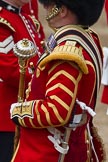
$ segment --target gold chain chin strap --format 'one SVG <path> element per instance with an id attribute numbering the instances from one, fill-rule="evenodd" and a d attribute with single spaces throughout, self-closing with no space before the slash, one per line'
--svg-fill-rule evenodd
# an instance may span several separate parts
<path id="1" fill-rule="evenodd" d="M 53 18 L 57 15 L 58 15 L 59 11 L 60 13 L 60 8 L 58 8 L 55 4 L 53 8 L 52 7 L 51 13 L 50 11 L 46 18 L 47 22 L 48 21 Z"/>

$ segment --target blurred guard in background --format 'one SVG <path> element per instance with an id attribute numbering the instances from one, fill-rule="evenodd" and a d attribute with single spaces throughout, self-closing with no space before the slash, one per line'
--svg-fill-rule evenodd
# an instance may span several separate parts
<path id="1" fill-rule="evenodd" d="M 103 65 L 103 70 L 102 81 L 101 81 L 103 86 L 103 90 L 102 95 L 101 102 L 107 105 L 108 105 L 108 47 L 103 47 L 104 58 Z M 105 9 L 107 21 L 108 24 L 108 0 L 105 0 Z M 108 114 L 108 106 L 107 108 L 107 116 Z"/>
<path id="2" fill-rule="evenodd" d="M 19 81 L 19 70 L 18 61 L 17 57 L 13 54 L 13 47 L 15 43 L 24 38 L 28 38 L 30 40 L 34 42 L 34 43 L 37 47 L 37 51 L 38 55 L 30 61 L 33 61 L 35 65 L 37 63 L 36 62 L 41 53 L 42 49 L 41 48 L 39 34 L 39 29 L 38 27 L 32 19 L 26 14 L 21 13 L 21 7 L 30 1 L 28 0 L 0 0 L 0 162 L 10 162 L 13 152 L 13 140 L 14 136 L 15 126 L 11 120 L 10 119 L 10 115 L 9 110 L 10 112 L 10 106 L 13 102 L 17 102 L 18 89 Z M 26 87 L 32 75 L 27 72 L 26 77 Z"/>
<path id="3" fill-rule="evenodd" d="M 105 161 L 103 150 L 103 146 L 96 132 L 95 127 L 89 125 L 89 121 L 95 114 L 95 105 L 101 81 L 101 75 L 103 55 L 99 39 L 96 33 L 88 27 L 91 26 L 97 21 L 103 8 L 104 0 L 39 0 L 43 5 L 46 10 L 47 17 L 46 18 L 51 28 L 54 28 L 55 34 L 50 36 L 47 42 L 44 43 L 45 52 L 40 58 L 35 72 L 27 92 L 27 101 L 22 103 L 13 103 L 10 110 L 12 121 L 17 124 L 20 125 L 21 133 L 19 144 L 12 160 L 12 162 L 84 162 L 100 162 Z"/>
<path id="4" fill-rule="evenodd" d="M 101 102 L 107 105 L 108 105 L 108 47 L 103 47 L 104 58 L 103 65 L 103 70 L 102 81 L 101 82 L 103 86 L 103 90 L 102 95 Z"/>
<path id="5" fill-rule="evenodd" d="M 108 0 L 105 0 L 105 9 L 107 21 L 108 21 Z"/>
<path id="6" fill-rule="evenodd" d="M 23 11 L 21 12 L 24 12 L 29 15 L 33 17 L 31 18 L 34 18 L 37 23 L 37 25 L 39 25 L 40 26 L 39 31 L 38 30 L 40 40 L 42 40 L 42 42 L 45 37 L 43 30 L 42 24 L 39 22 L 38 13 L 38 5 L 37 0 L 30 0 L 32 1 L 28 1 L 30 2 L 28 3 L 23 6 L 21 10 Z"/>

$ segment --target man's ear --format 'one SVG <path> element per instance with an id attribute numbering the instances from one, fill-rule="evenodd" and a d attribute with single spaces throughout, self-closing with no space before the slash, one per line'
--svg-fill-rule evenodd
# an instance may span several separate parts
<path id="1" fill-rule="evenodd" d="M 67 15 L 68 11 L 67 6 L 66 8 L 63 4 L 61 7 L 60 14 L 61 18 L 65 17 Z"/>

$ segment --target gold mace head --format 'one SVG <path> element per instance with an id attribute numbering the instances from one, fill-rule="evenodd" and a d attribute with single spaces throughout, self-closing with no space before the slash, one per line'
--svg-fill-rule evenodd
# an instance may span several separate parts
<path id="1" fill-rule="evenodd" d="M 13 51 L 16 56 L 23 59 L 27 59 L 34 56 L 35 54 L 36 56 L 37 50 L 37 49 L 33 42 L 29 40 L 26 38 L 25 38 L 21 40 L 16 43 L 13 48 Z"/>
<path id="2" fill-rule="evenodd" d="M 29 42 L 28 39 L 23 39 L 21 43 L 23 47 L 28 47 L 29 46 Z"/>

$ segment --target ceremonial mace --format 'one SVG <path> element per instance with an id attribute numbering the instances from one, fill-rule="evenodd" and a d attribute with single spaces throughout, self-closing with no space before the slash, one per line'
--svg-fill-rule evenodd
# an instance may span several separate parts
<path id="1" fill-rule="evenodd" d="M 24 39 L 19 41 L 14 45 L 13 50 L 14 54 L 18 57 L 19 69 L 20 74 L 19 83 L 18 99 L 19 104 L 20 103 L 24 101 L 24 97 L 25 83 L 25 76 L 26 78 L 25 74 L 27 69 L 29 59 L 34 56 L 35 56 L 36 52 L 37 52 L 37 48 L 36 47 L 33 43 L 33 42 L 27 39 Z M 20 128 L 17 124 L 16 127 L 14 141 L 14 153 L 16 149 L 16 148 L 18 144 L 20 133 Z"/>

